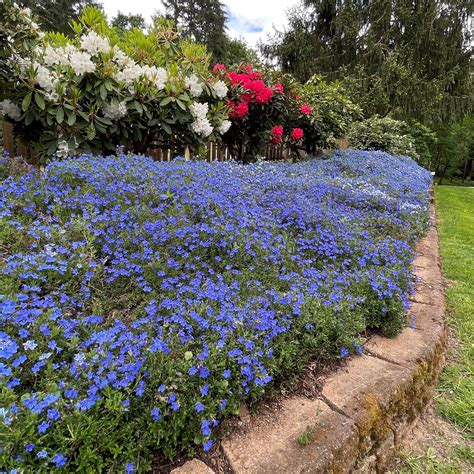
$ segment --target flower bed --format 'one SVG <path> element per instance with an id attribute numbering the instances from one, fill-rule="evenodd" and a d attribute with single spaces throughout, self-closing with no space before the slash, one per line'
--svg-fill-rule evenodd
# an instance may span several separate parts
<path id="1" fill-rule="evenodd" d="M 411 283 L 410 263 L 414 242 L 427 225 L 430 175 L 411 160 L 381 152 L 339 152 L 327 159 L 294 164 L 259 163 L 244 167 L 231 163 L 174 162 L 158 164 L 147 158 L 121 155 L 107 158 L 86 156 L 48 166 L 44 173 L 34 173 L 8 178 L 1 183 L 0 213 L 3 262 L 0 346 L 1 412 L 4 447 L 0 455 L 0 465 L 7 468 L 86 470 L 147 470 L 158 452 L 172 458 L 179 450 L 210 449 L 216 428 L 224 415 L 235 413 L 241 399 L 259 397 L 268 385 L 314 356 L 341 357 L 362 350 L 360 336 L 369 327 L 391 336 L 403 328 Z"/>

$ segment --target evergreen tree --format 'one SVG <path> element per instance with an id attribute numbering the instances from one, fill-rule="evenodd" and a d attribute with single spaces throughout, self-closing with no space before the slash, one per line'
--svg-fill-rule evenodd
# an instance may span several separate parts
<path id="1" fill-rule="evenodd" d="M 330 79 L 344 79 L 350 86 L 355 97 L 362 102 L 367 115 L 378 114 L 385 116 L 389 113 L 399 118 L 413 117 L 425 123 L 459 119 L 470 110 L 472 89 L 470 65 L 472 51 L 467 23 L 473 12 L 473 2 L 468 0 L 304 0 L 300 6 L 290 11 L 288 30 L 277 33 L 268 44 L 261 46 L 266 57 L 278 62 L 283 71 L 293 73 L 299 80 L 305 80 L 315 73 L 321 73 Z"/>
<path id="2" fill-rule="evenodd" d="M 134 28 L 144 29 L 146 25 L 143 16 L 140 14 L 125 14 L 119 11 L 118 11 L 117 15 L 112 19 L 111 24 L 117 31 L 121 34 Z"/>
<path id="3" fill-rule="evenodd" d="M 227 39 L 225 29 L 227 17 L 223 3 L 219 0 L 164 0 L 163 4 L 166 10 L 167 16 L 173 19 L 177 25 L 181 28 L 184 34 L 189 36 L 198 42 L 205 44 L 208 50 L 212 54 L 215 61 L 220 61 L 225 54 L 226 42 Z"/>

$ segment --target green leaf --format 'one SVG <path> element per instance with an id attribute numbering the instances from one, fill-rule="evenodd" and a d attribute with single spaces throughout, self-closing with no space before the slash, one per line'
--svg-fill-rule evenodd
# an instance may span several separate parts
<path id="1" fill-rule="evenodd" d="M 62 107 L 59 107 L 56 112 L 56 119 L 58 124 L 60 124 L 63 122 L 64 118 L 64 111 Z"/>
<path id="2" fill-rule="evenodd" d="M 104 84 L 103 83 L 100 87 L 99 92 L 100 90 L 100 95 L 101 99 L 105 101 L 105 100 L 107 97 L 107 90 Z"/>
<path id="3" fill-rule="evenodd" d="M 31 102 L 32 94 L 32 92 L 29 92 L 24 98 L 22 102 L 22 110 L 25 111 L 27 110 Z"/>
<path id="4" fill-rule="evenodd" d="M 161 100 L 160 105 L 162 107 L 168 104 L 173 101 L 174 101 L 174 98 L 168 96 Z"/>
<path id="5" fill-rule="evenodd" d="M 178 99 L 176 101 L 178 105 L 181 109 L 185 111 L 186 109 L 186 107 L 184 103 Z"/>
<path id="6" fill-rule="evenodd" d="M 74 113 L 68 113 L 67 123 L 69 126 L 73 126 L 76 121 L 76 114 Z"/>
<path id="7" fill-rule="evenodd" d="M 162 123 L 162 127 L 166 133 L 170 135 L 172 134 L 172 130 L 170 126 L 168 124 L 164 123 Z"/>
<path id="8" fill-rule="evenodd" d="M 43 96 L 37 92 L 35 92 L 35 101 L 38 106 L 41 110 L 45 110 L 45 102 Z"/>
<path id="9" fill-rule="evenodd" d="M 188 352 L 185 352 L 184 357 L 186 361 L 188 361 L 192 359 L 193 355 L 194 354 L 190 351 L 186 351 Z"/>
<path id="10" fill-rule="evenodd" d="M 139 104 L 141 103 L 135 100 L 134 102 L 134 106 L 137 111 L 141 114 L 142 114 L 143 110 L 143 108 L 141 104 Z"/>

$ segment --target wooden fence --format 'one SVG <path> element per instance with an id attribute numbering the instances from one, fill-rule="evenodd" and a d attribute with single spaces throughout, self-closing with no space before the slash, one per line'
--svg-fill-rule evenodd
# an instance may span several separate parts
<path id="1" fill-rule="evenodd" d="M 38 160 L 38 153 L 34 150 L 22 143 L 13 136 L 13 126 L 4 120 L 3 125 L 3 148 L 12 156 L 23 156 L 29 163 L 36 164 Z M 228 148 L 213 142 L 209 142 L 206 146 L 206 155 L 205 159 L 210 162 L 217 161 L 227 161 L 234 158 Z M 158 161 L 169 161 L 177 155 L 170 148 L 162 147 L 159 143 L 155 143 L 154 146 L 149 149 L 146 154 L 154 159 Z M 265 158 L 269 160 L 276 160 L 288 158 L 289 154 L 289 150 L 280 145 L 280 146 L 271 145 L 266 148 L 265 153 Z"/>
<path id="2" fill-rule="evenodd" d="M 3 144 L 4 148 L 12 156 L 22 156 L 29 162 L 36 165 L 38 161 L 38 153 L 14 138 L 12 125 L 4 120 L 3 125 Z M 219 161 L 227 161 L 234 158 L 228 148 L 213 142 L 209 142 L 206 147 L 206 160 L 210 162 Z M 288 159 L 290 156 L 290 151 L 282 145 L 269 145 L 266 149 L 264 155 L 267 160 L 275 160 Z M 148 150 L 146 154 L 158 161 L 169 161 L 177 155 L 170 149 L 159 146 L 158 143 Z M 344 149 L 348 147 L 346 139 L 336 140 L 336 149 Z M 331 150 L 322 150 L 326 152 Z"/>

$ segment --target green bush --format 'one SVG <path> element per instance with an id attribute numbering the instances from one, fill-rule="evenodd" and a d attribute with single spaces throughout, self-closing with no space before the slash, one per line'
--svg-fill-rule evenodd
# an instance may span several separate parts
<path id="1" fill-rule="evenodd" d="M 405 122 L 396 120 L 389 117 L 381 117 L 376 115 L 368 119 L 353 124 L 349 132 L 348 137 L 350 146 L 355 149 L 372 150 L 380 150 L 399 155 L 409 156 L 415 159 L 419 158 L 415 145 L 413 137 L 407 133 L 407 125 Z"/>
<path id="2" fill-rule="evenodd" d="M 392 154 L 409 156 L 427 168 L 431 168 L 431 159 L 430 146 L 436 142 L 436 135 L 427 127 L 415 121 L 408 123 L 404 121 L 396 120 L 390 117 L 381 117 L 376 115 L 360 122 L 355 122 L 351 127 L 348 134 L 349 144 L 353 149 L 376 150 L 381 150 Z"/>

